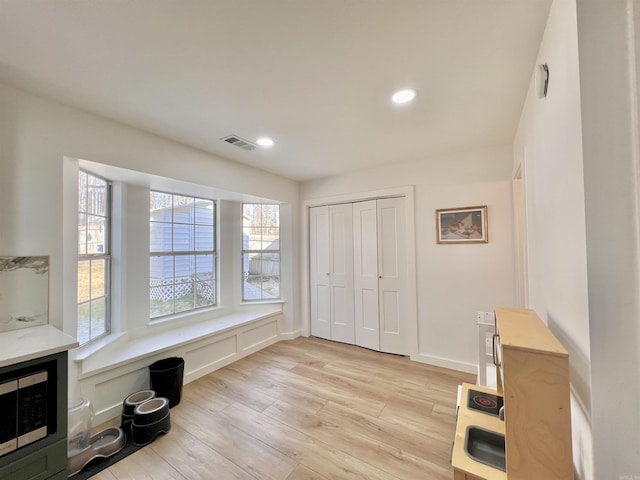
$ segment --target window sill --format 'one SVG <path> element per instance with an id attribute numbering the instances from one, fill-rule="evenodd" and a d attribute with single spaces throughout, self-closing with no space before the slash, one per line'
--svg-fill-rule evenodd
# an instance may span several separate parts
<path id="1" fill-rule="evenodd" d="M 274 307 L 269 309 L 263 308 L 259 312 L 251 311 L 231 314 L 180 328 L 173 329 L 130 340 L 126 343 L 116 341 L 127 338 L 127 334 L 122 334 L 103 346 L 97 346 L 91 351 L 83 351 L 77 354 L 75 360 L 79 368 L 78 379 L 83 379 L 172 349 L 213 336 L 222 334 L 240 326 L 255 323 L 274 315 L 281 314 L 282 310 Z"/>
<path id="2" fill-rule="evenodd" d="M 267 300 L 259 301 L 261 300 L 251 301 L 244 301 L 239 304 L 241 306 L 250 306 L 271 305 L 281 305 L 285 303 L 286 302 L 282 299 L 276 299 L 272 300 Z"/>
<path id="3" fill-rule="evenodd" d="M 86 359 L 93 355 L 97 352 L 121 340 L 126 340 L 127 334 L 125 333 L 110 333 L 110 334 L 100 339 L 79 347 L 76 351 L 74 361 L 78 362 Z"/>

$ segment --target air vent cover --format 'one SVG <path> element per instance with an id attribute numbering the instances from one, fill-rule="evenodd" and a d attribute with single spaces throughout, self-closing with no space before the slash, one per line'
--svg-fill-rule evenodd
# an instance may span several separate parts
<path id="1" fill-rule="evenodd" d="M 249 151 L 256 149 L 256 145 L 236 135 L 228 135 L 228 136 L 221 138 L 221 140 L 243 149 Z"/>

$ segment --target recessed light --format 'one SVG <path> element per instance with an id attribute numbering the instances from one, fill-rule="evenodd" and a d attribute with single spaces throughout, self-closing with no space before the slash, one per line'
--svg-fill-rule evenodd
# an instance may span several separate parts
<path id="1" fill-rule="evenodd" d="M 396 92 L 391 97 L 393 102 L 397 104 L 403 104 L 411 102 L 417 95 L 417 91 L 413 89 L 404 89 Z"/>
<path id="2" fill-rule="evenodd" d="M 271 138 L 267 137 L 261 137 L 256 140 L 257 144 L 262 147 L 271 147 L 274 145 L 274 141 Z"/>

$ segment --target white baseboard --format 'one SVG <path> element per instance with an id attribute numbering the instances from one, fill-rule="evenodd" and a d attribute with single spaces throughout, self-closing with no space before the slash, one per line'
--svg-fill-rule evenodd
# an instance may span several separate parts
<path id="1" fill-rule="evenodd" d="M 411 360 L 439 367 L 477 375 L 478 364 L 472 363 L 462 362 L 441 357 L 439 357 L 422 353 L 411 355 Z"/>
<path id="2" fill-rule="evenodd" d="M 291 340 L 301 336 L 301 329 L 298 329 L 291 332 L 284 332 L 279 334 L 279 340 Z"/>

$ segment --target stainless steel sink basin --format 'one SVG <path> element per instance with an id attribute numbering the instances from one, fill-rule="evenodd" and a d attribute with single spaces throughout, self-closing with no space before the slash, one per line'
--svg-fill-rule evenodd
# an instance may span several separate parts
<path id="1" fill-rule="evenodd" d="M 469 426 L 466 431 L 465 448 L 465 452 L 472 458 L 477 461 L 506 472 L 505 445 L 505 439 L 503 435 L 473 426 Z"/>

